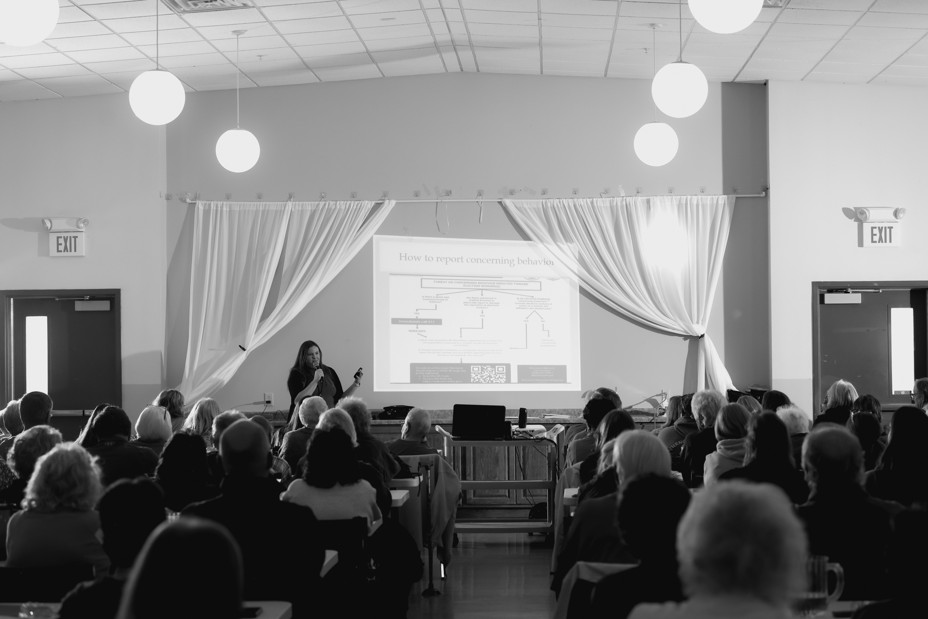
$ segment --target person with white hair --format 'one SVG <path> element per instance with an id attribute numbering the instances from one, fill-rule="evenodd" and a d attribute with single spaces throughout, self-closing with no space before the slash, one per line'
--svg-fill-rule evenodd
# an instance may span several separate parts
<path id="1" fill-rule="evenodd" d="M 846 425 L 850 417 L 854 403 L 858 398 L 858 393 L 854 385 L 840 378 L 828 388 L 822 407 L 823 412 L 814 418 L 813 427 L 823 423 L 834 423 L 842 426 Z"/>
<path id="2" fill-rule="evenodd" d="M 807 545 L 802 526 L 785 494 L 774 486 L 732 481 L 715 485 L 695 494 L 677 530 L 677 553 L 681 580 L 689 599 L 681 603 L 639 605 L 631 612 L 630 619 L 787 619 L 793 616 L 790 609 L 793 598 L 805 588 Z"/>
<path id="3" fill-rule="evenodd" d="M 161 454 L 167 441 L 173 435 L 171 419 L 167 410 L 160 406 L 151 405 L 143 409 L 136 421 L 135 428 L 137 438 L 129 444 L 148 448 L 157 455 Z"/>
<path id="4" fill-rule="evenodd" d="M 715 420 L 720 409 L 726 404 L 724 396 L 719 392 L 712 390 L 702 390 L 694 393 L 691 406 L 700 431 L 687 435 L 681 453 L 681 472 L 687 485 L 691 487 L 701 486 L 706 456 L 716 451 L 717 441 L 715 430 Z"/>
<path id="5" fill-rule="evenodd" d="M 438 451 L 428 446 L 427 439 L 428 435 L 431 430 L 431 419 L 428 411 L 420 408 L 413 408 L 408 412 L 402 427 L 401 437 L 386 443 L 388 450 L 395 456 L 432 455 Z"/>
<path id="6" fill-rule="evenodd" d="M 294 419 L 298 419 L 301 426 L 286 433 L 283 438 L 280 448 L 280 455 L 289 465 L 293 472 L 299 471 L 299 461 L 306 453 L 307 446 L 322 414 L 328 408 L 324 399 L 320 396 L 312 396 L 303 400 Z"/>
<path id="7" fill-rule="evenodd" d="M 359 460 L 369 463 L 380 472 L 386 485 L 400 472 L 402 468 L 398 460 L 393 456 L 384 443 L 370 433 L 371 415 L 368 408 L 362 399 L 351 396 L 342 398 L 337 405 L 349 415 L 355 427 L 356 437 L 356 454 Z"/>
<path id="8" fill-rule="evenodd" d="M 795 405 L 792 404 L 780 407 L 776 411 L 777 415 L 785 425 L 789 433 L 790 439 L 790 443 L 794 461 L 798 470 L 802 470 L 802 446 L 806 436 L 810 430 L 812 425 L 812 419 L 810 415 L 802 409 Z"/>

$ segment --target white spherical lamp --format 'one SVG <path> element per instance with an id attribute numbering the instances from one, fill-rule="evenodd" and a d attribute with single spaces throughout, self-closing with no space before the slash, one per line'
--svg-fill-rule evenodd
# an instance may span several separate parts
<path id="1" fill-rule="evenodd" d="M 636 154 L 641 161 L 649 166 L 660 167 L 670 162 L 675 156 L 678 150 L 679 142 L 677 135 L 673 128 L 665 123 L 653 122 L 643 125 L 637 132 L 634 141 L 634 149 Z"/>
<path id="2" fill-rule="evenodd" d="M 216 146 L 216 156 L 223 168 L 234 173 L 241 173 L 250 170 L 257 162 L 260 156 L 260 145 L 256 137 L 249 131 L 238 128 L 225 131 L 218 140 Z"/>
<path id="3" fill-rule="evenodd" d="M 763 0 L 688 0 L 689 7 L 693 16 L 700 25 L 711 32 L 722 34 L 729 34 L 738 32 L 745 29 L 757 19 L 763 7 Z"/>
<path id="4" fill-rule="evenodd" d="M 652 97 L 659 110 L 672 118 L 685 118 L 691 116 L 700 110 L 706 102 L 708 94 L 708 82 L 702 71 L 695 65 L 680 60 L 666 65 L 659 70 L 652 81 Z"/>
<path id="5" fill-rule="evenodd" d="M 179 79 L 170 72 L 162 70 L 152 70 L 144 72 L 137 76 L 131 85 L 129 95 L 130 106 L 135 115 L 141 120 L 151 125 L 164 125 L 174 120 L 183 110 L 185 102 L 185 91 Z"/>
<path id="6" fill-rule="evenodd" d="M 0 41 L 9 45 L 19 47 L 25 47 L 37 44 L 41 42 L 50 35 L 57 25 L 60 13 L 58 0 L 0 0 Z"/>

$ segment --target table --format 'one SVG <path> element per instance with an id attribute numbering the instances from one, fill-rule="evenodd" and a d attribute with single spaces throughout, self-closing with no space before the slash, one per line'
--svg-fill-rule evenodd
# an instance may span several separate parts
<path id="1" fill-rule="evenodd" d="M 390 481 L 391 494 L 394 490 L 401 490 L 408 492 L 409 496 L 400 510 L 395 508 L 391 510 L 399 523 L 414 539 L 421 553 L 423 546 L 422 513 L 422 499 L 420 495 L 421 475 L 416 475 L 411 478 L 395 478 Z"/>
<path id="2" fill-rule="evenodd" d="M 261 619 L 291 619 L 292 615 L 292 608 L 290 602 L 278 601 L 246 601 L 242 603 L 244 607 L 259 607 L 261 610 L 258 616 Z M 0 618 L 18 618 L 18 614 L 21 603 L 2 603 L 0 606 Z M 46 604 L 57 611 L 61 604 Z"/>
<path id="3" fill-rule="evenodd" d="M 324 554 L 324 561 L 320 572 L 320 576 L 323 577 L 338 563 L 338 555 L 337 551 L 325 549 Z"/>
<path id="4" fill-rule="evenodd" d="M 391 506 L 393 509 L 397 509 L 406 503 L 410 496 L 409 490 L 399 489 L 391 489 L 390 491 L 392 499 Z"/>
<path id="5" fill-rule="evenodd" d="M 416 475 L 411 478 L 394 478 L 390 480 L 389 485 L 391 490 L 396 489 L 404 489 L 411 490 L 416 489 L 420 486 L 422 477 L 421 475 Z"/>

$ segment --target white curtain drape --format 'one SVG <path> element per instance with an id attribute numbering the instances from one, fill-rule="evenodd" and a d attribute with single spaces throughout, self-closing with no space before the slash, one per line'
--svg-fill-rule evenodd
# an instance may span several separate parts
<path id="1" fill-rule="evenodd" d="M 643 324 L 666 333 L 698 338 L 697 369 L 697 388 L 708 387 L 722 391 L 733 387 L 731 378 L 706 330 L 728 239 L 734 198 L 727 196 L 662 196 L 620 198 L 525 201 L 503 200 L 503 207 L 530 239 L 541 244 L 553 258 L 571 271 L 588 291 L 613 310 Z"/>
<path id="2" fill-rule="evenodd" d="M 395 202 L 351 201 L 347 202 L 259 203 L 198 202 L 196 206 L 191 274 L 188 346 L 184 376 L 178 388 L 189 402 L 210 395 L 229 382 L 250 352 L 266 342 L 297 315 L 354 257 L 373 235 L 392 209 Z M 274 278 L 280 272 L 277 299 L 269 299 Z"/>

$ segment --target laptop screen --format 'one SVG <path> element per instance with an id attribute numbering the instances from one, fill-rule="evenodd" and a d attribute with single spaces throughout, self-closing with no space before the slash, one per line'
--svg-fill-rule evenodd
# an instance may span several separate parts
<path id="1" fill-rule="evenodd" d="M 487 405 L 455 404 L 453 408 L 452 433 L 455 438 L 468 439 L 492 439 L 503 438 L 505 423 L 505 405 Z"/>

